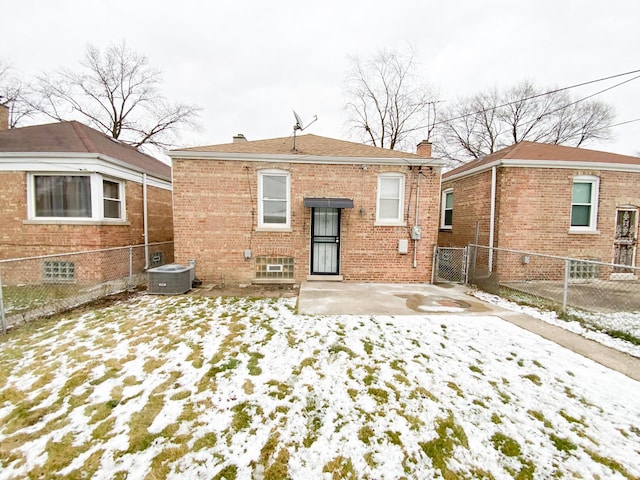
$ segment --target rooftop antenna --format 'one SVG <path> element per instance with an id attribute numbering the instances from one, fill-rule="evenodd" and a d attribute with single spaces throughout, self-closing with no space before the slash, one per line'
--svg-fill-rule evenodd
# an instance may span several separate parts
<path id="1" fill-rule="evenodd" d="M 313 119 L 310 123 L 305 126 L 302 121 L 299 115 L 298 115 L 294 109 L 293 112 L 296 122 L 293 128 L 293 151 L 296 152 L 296 133 L 299 129 L 299 131 L 303 131 L 310 125 L 317 121 L 317 115 L 314 115 Z"/>

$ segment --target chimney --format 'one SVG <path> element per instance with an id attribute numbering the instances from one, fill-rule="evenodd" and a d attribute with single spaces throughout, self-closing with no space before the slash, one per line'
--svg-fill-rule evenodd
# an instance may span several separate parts
<path id="1" fill-rule="evenodd" d="M 417 147 L 416 151 L 417 155 L 424 157 L 431 158 L 432 148 L 432 143 L 426 140 L 422 140 L 417 146 Z"/>
<path id="2" fill-rule="evenodd" d="M 247 141 L 246 137 L 242 134 L 241 133 L 236 135 L 233 138 L 233 143 L 236 143 L 247 142 Z"/>
<path id="3" fill-rule="evenodd" d="M 7 130 L 9 127 L 9 109 L 6 105 L 2 104 L 0 104 L 0 130 Z"/>

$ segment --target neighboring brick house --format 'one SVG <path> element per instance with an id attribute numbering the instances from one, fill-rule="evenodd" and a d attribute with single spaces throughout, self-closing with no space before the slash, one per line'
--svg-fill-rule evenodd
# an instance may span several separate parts
<path id="1" fill-rule="evenodd" d="M 196 259 L 198 278 L 211 284 L 297 283 L 310 279 L 381 282 L 429 282 L 438 228 L 439 192 L 441 162 L 431 158 L 431 145 L 423 141 L 418 147 L 417 155 L 312 135 L 251 141 L 238 134 L 233 143 L 185 149 L 168 153 L 173 159 L 173 194 L 176 262 L 184 264 Z"/>
<path id="2" fill-rule="evenodd" d="M 164 163 L 76 121 L 0 130 L 0 225 L 0 259 L 15 258 L 82 251 L 138 244 L 173 240 L 171 196 L 171 168 Z"/>
<path id="3" fill-rule="evenodd" d="M 442 185 L 440 231 L 438 242 L 439 246 L 464 246 L 471 243 L 515 250 L 582 259 L 594 259 L 626 265 L 638 265 L 637 255 L 638 221 L 640 202 L 640 158 L 578 148 L 524 141 L 477 160 L 467 163 L 443 175 Z"/>

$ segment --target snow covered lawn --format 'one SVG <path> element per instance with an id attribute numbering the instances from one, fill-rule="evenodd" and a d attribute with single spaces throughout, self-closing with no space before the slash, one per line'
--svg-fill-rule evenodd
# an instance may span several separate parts
<path id="1" fill-rule="evenodd" d="M 66 478 L 308 479 L 553 478 L 640 478 L 640 383 L 632 380 L 494 317 L 452 315 L 380 316 L 304 316 L 295 314 L 295 299 L 261 299 L 140 296 L 92 311 L 72 313 L 22 328 L 0 338 L 0 479 L 62 476 Z"/>

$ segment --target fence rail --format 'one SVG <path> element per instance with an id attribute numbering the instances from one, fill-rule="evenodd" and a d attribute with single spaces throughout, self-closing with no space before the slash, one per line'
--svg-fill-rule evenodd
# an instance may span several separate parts
<path id="1" fill-rule="evenodd" d="M 582 259 L 556 256 L 470 244 L 468 255 L 468 281 L 484 291 L 508 296 L 512 298 L 559 306 L 564 311 L 571 307 L 588 311 L 605 313 L 622 312 L 640 312 L 640 267 L 602 262 L 587 258 Z"/>
<path id="2" fill-rule="evenodd" d="M 11 326 L 87 303 L 105 296 L 131 289 L 146 283 L 146 269 L 173 262 L 173 242 L 161 242 L 145 245 L 135 245 L 80 252 L 75 252 L 24 258 L 0 260 L 0 319 L 3 334 Z"/>

